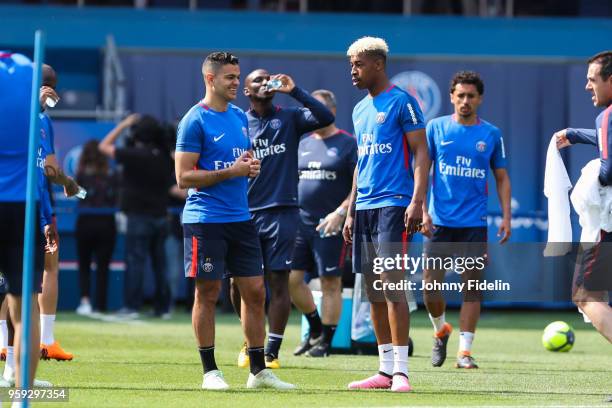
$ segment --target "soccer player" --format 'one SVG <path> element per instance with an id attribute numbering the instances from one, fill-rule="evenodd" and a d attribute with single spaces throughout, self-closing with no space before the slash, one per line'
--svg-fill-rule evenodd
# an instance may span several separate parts
<path id="1" fill-rule="evenodd" d="M 574 129 L 570 128 L 556 132 L 557 145 L 560 149 L 577 143 L 590 144 L 598 147 L 601 164 L 599 178 L 599 182 L 603 188 L 609 189 L 612 184 L 612 160 L 609 156 L 612 152 L 612 51 L 605 51 L 595 55 L 588 60 L 588 66 L 586 90 L 591 93 L 594 106 L 606 108 L 597 117 L 595 123 L 595 129 Z M 610 269 L 609 265 L 610 247 L 612 240 L 612 232 L 601 231 L 598 243 L 607 243 L 603 245 L 595 245 L 585 250 L 581 262 L 577 265 L 573 293 L 573 301 L 591 321 L 593 325 L 608 341 L 612 343 L 612 311 L 608 302 L 607 292 L 612 289 L 610 285 Z M 601 265 L 606 261 L 608 265 Z M 604 260 L 607 255 L 608 261 Z"/>
<path id="2" fill-rule="evenodd" d="M 330 125 L 334 120 L 334 115 L 321 103 L 296 85 L 290 76 L 282 74 L 271 76 L 266 70 L 258 69 L 249 74 L 245 81 L 244 94 L 250 99 L 250 109 L 246 112 L 248 120 L 249 133 L 252 143 L 254 158 L 261 161 L 262 174 L 249 180 L 248 196 L 249 206 L 263 253 L 265 273 L 269 289 L 269 304 L 268 311 L 269 333 L 265 351 L 267 368 L 280 368 L 279 353 L 291 306 L 288 284 L 288 279 L 296 231 L 299 220 L 297 192 L 298 177 L 297 164 L 297 153 L 300 137 L 306 133 Z M 305 106 L 284 108 L 273 105 L 272 101 L 276 92 L 287 94 Z M 232 302 L 236 311 L 240 310 L 239 292 L 233 284 Z M 244 346 L 238 357 L 238 366 L 243 367 L 249 366 Z M 268 87 L 278 81 L 279 87 Z"/>
<path id="3" fill-rule="evenodd" d="M 299 172 L 298 195 L 300 210 L 300 220 L 292 258 L 292 269 L 289 280 L 289 285 L 292 301 L 305 316 L 309 324 L 309 336 L 294 350 L 294 355 L 306 354 L 311 357 L 323 357 L 329 355 L 331 344 L 340 316 L 342 305 L 342 277 L 345 261 L 346 245 L 340 233 L 348 210 L 348 204 L 354 170 L 357 158 L 357 144 L 355 138 L 344 130 L 339 129 L 333 124 L 317 130 L 300 141 L 298 152 L 298 166 Z M 319 315 L 310 290 L 303 279 L 307 271 L 320 277 L 322 294 L 322 319 Z M 336 99 L 333 93 L 327 90 L 317 90 L 311 94 L 336 115 Z"/>
<path id="4" fill-rule="evenodd" d="M 51 207 L 51 199 L 48 181 L 63 186 L 67 197 L 75 195 L 78 191 L 78 186 L 72 177 L 66 176 L 59 165 L 55 155 L 53 126 L 48 114 L 44 111 L 40 113 L 41 125 L 41 138 L 38 156 L 38 163 L 41 173 L 39 181 L 40 185 L 41 197 L 42 224 L 45 228 L 45 234 L 52 242 L 52 247 L 47 246 L 45 253 L 45 264 L 43 276 L 42 291 L 38 298 L 40 310 L 41 338 L 41 359 L 72 360 L 74 354 L 64 351 L 54 337 L 54 326 L 56 317 L 58 297 L 59 251 L 59 237 L 57 233 L 56 220 Z M 49 97 L 56 101 L 60 98 L 56 95 L 57 75 L 51 66 L 44 64 L 42 71 L 42 84 L 40 92 L 41 107 L 46 110 L 46 101 Z"/>
<path id="5" fill-rule="evenodd" d="M 422 113 L 417 102 L 412 96 L 391 84 L 386 73 L 388 46 L 382 38 L 364 37 L 354 42 L 346 52 L 350 60 L 352 84 L 360 89 L 365 89 L 369 92 L 354 108 L 352 117 L 358 145 L 358 158 L 349 205 L 349 211 L 343 230 L 345 241 L 353 243 L 353 259 L 355 272 L 363 274 L 366 284 L 366 292 L 371 304 L 371 316 L 379 352 L 379 373 L 363 380 L 350 383 L 348 389 L 365 389 L 382 388 L 397 392 L 407 392 L 411 390 L 408 377 L 409 312 L 405 292 L 400 290 L 377 290 L 382 282 L 396 282 L 404 278 L 404 271 L 393 268 L 385 270 L 379 274 L 374 273 L 375 258 L 395 258 L 399 245 L 405 247 L 412 235 L 420 229 L 427 188 L 428 170 L 430 166 Z"/>
<path id="6" fill-rule="evenodd" d="M 498 234 L 501 238 L 500 243 L 505 243 L 511 235 L 511 192 L 510 181 L 506 168 L 506 160 L 503 139 L 498 128 L 480 118 L 478 112 L 484 90 L 484 83 L 476 72 L 463 71 L 455 74 L 450 83 L 450 100 L 454 107 L 454 114 L 434 119 L 427 124 L 427 137 L 433 168 L 432 189 L 428 213 L 424 218 L 424 233 L 431 236 L 431 244 L 426 245 L 426 254 L 432 258 L 459 255 L 452 252 L 456 250 L 475 261 L 479 256 L 482 267 L 463 272 L 461 276 L 465 283 L 470 279 L 479 279 L 486 260 L 487 224 L 487 181 L 490 167 L 493 171 L 503 215 Z M 480 291 L 465 289 L 460 314 L 460 340 L 456 368 L 477 368 L 471 353 L 476 326 L 480 315 Z M 424 301 L 434 328 L 434 343 L 431 362 L 434 367 L 442 366 L 446 358 L 446 346 L 453 327 L 445 319 L 445 303 L 440 291 L 424 291 Z M 424 280 L 428 282 L 440 282 L 444 280 L 445 270 L 424 269 Z M 446 243 L 465 243 L 456 248 Z"/>
<path id="7" fill-rule="evenodd" d="M 236 98 L 240 80 L 239 59 L 227 52 L 215 52 L 206 57 L 202 69 L 206 90 L 204 99 L 188 111 L 181 121 L 178 128 L 175 162 L 177 184 L 181 189 L 190 188 L 183 214 L 186 277 L 195 279 L 195 298 L 192 315 L 192 321 L 204 371 L 202 389 L 225 390 L 229 388 L 216 364 L 214 355 L 215 307 L 224 274 L 230 271 L 242 296 L 241 311 L 242 325 L 247 342 L 250 361 L 250 372 L 246 388 L 293 389 L 294 385 L 280 381 L 265 365 L 263 344 L 265 337 L 265 293 L 261 250 L 254 225 L 249 213 L 247 195 L 247 178 L 256 176 L 260 170 L 260 163 L 251 153 L 247 119 L 243 111 L 229 102 Z"/>
<path id="8" fill-rule="evenodd" d="M 33 293 L 24 295 L 31 298 L 30 357 L 30 366 L 26 368 L 20 366 L 22 326 L 21 313 L 22 295 L 22 285 L 27 174 L 29 118 L 31 85 L 33 72 L 31 61 L 22 55 L 0 52 L 0 128 L 0 224 L 4 230 L 0 237 L 0 266 L 8 287 L 8 308 L 15 330 L 16 387 L 21 387 L 21 369 L 27 369 L 29 378 L 33 379 L 36 371 L 40 349 L 39 314 L 36 294 L 40 289 L 43 268 L 44 250 L 43 237 L 37 224 L 35 228 L 34 248 Z"/>

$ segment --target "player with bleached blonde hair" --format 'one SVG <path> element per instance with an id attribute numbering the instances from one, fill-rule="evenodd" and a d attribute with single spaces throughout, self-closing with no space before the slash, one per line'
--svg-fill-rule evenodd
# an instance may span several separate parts
<path id="1" fill-rule="evenodd" d="M 362 273 L 366 284 L 366 292 L 371 305 L 371 317 L 379 352 L 379 372 L 368 378 L 350 383 L 348 389 L 389 389 L 395 392 L 407 392 L 411 390 L 408 375 L 409 312 L 405 293 L 400 290 L 381 289 L 381 283 L 396 282 L 404 279 L 404 270 L 386 269 L 379 274 L 373 271 L 374 260 L 381 258 L 392 258 L 406 250 L 409 240 L 422 226 L 423 206 L 426 196 L 430 162 L 425 134 L 423 116 L 417 101 L 407 93 L 391 84 L 386 73 L 386 63 L 389 47 L 382 38 L 364 37 L 354 42 L 349 48 L 347 54 L 350 59 L 352 84 L 360 89 L 365 89 L 369 92 L 354 108 L 352 117 L 358 144 L 358 157 L 349 204 L 349 210 L 343 232 L 345 240 L 353 244 L 353 265 L 356 273 Z"/>

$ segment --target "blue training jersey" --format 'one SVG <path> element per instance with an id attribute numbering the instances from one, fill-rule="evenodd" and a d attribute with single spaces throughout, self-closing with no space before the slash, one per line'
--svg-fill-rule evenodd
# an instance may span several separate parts
<path id="1" fill-rule="evenodd" d="M 305 106 L 284 108 L 276 107 L 266 115 L 261 117 L 252 110 L 247 111 L 249 132 L 252 142 L 254 156 L 261 161 L 261 173 L 256 177 L 249 180 L 249 187 L 248 194 L 250 210 L 255 211 L 283 206 L 298 206 L 297 186 L 298 182 L 297 163 L 297 153 L 300 137 L 304 134 L 329 125 L 334 122 L 334 115 L 320 102 L 300 88 L 295 87 L 290 94 L 294 98 Z"/>
<path id="2" fill-rule="evenodd" d="M 27 168 L 30 103 L 33 71 L 31 61 L 23 55 L 0 51 L 0 198 L 0 202 L 24 202 L 26 197 Z"/>
<path id="3" fill-rule="evenodd" d="M 418 103 L 411 95 L 391 84 L 391 86 L 373 98 L 368 95 L 354 107 L 352 118 L 358 145 L 358 167 L 356 209 L 361 210 L 395 206 L 406 207 L 411 202 L 414 186 L 414 175 L 412 165 L 413 158 L 404 133 L 425 128 L 422 112 Z"/>
<path id="4" fill-rule="evenodd" d="M 486 121 L 479 119 L 477 124 L 470 126 L 459 124 L 452 114 L 431 120 L 427 126 L 427 138 L 433 169 L 432 191 L 429 204 L 429 211 L 434 225 L 450 227 L 482 227 L 487 225 L 487 200 L 488 192 L 487 183 L 489 168 L 496 169 L 506 167 L 504 142 L 499 129 Z"/>
<path id="5" fill-rule="evenodd" d="M 303 138 L 300 142 L 298 152 L 298 165 L 299 173 L 298 194 L 301 220 L 308 225 L 318 224 L 320 219 L 335 211 L 347 197 L 351 190 L 354 170 L 357 158 L 357 145 L 355 137 L 340 129 L 335 135 L 322 139 L 312 135 Z"/>
<path id="6" fill-rule="evenodd" d="M 612 153 L 612 105 L 609 105 L 606 109 L 599 114 L 596 119 L 596 129 L 576 129 L 568 128 L 566 134 L 571 144 L 579 143 L 596 145 L 598 147 L 601 163 L 599 178 L 600 183 L 604 186 L 608 186 L 612 185 L 612 158 L 609 157 Z"/>
<path id="7" fill-rule="evenodd" d="M 178 125 L 176 151 L 183 152 L 198 153 L 197 169 L 212 171 L 229 168 L 243 153 L 250 149 L 250 141 L 248 135 L 246 115 L 241 109 L 229 103 L 225 112 L 217 112 L 200 102 L 191 108 Z M 250 219 L 247 197 L 247 177 L 235 177 L 207 187 L 189 189 L 183 212 L 183 223 L 228 223 L 246 221 Z"/>
<path id="8" fill-rule="evenodd" d="M 39 180 L 38 187 L 40 198 L 40 212 L 41 228 L 52 223 L 52 216 L 53 214 L 49 189 L 49 182 L 45 174 L 45 168 L 44 170 L 47 155 L 55 154 L 54 147 L 54 133 L 52 124 L 50 119 L 46 113 L 41 113 L 39 116 L 41 121 L 40 138 L 40 144 L 37 150 L 37 166 L 39 173 Z"/>

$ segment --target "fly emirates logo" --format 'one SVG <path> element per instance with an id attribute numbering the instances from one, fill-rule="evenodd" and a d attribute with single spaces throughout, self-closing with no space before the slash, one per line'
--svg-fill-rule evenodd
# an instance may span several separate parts
<path id="1" fill-rule="evenodd" d="M 442 175 L 463 177 L 479 179 L 483 179 L 486 177 L 486 173 L 485 169 L 471 167 L 472 159 L 462 156 L 457 156 L 454 164 L 448 164 L 443 160 L 439 160 L 439 170 Z"/>
<path id="2" fill-rule="evenodd" d="M 308 170 L 300 170 L 300 174 L 299 176 L 300 180 L 322 180 L 333 181 L 337 179 L 336 171 L 321 169 L 322 162 L 312 161 L 308 163 Z"/>
<path id="3" fill-rule="evenodd" d="M 285 143 L 277 144 L 270 144 L 270 141 L 265 139 L 253 139 L 254 158 L 261 160 L 265 157 L 284 153 L 286 151 L 286 147 Z"/>
<path id="4" fill-rule="evenodd" d="M 392 152 L 392 147 L 391 143 L 379 143 L 375 142 L 374 134 L 368 133 L 362 133 L 360 136 L 361 143 L 358 147 L 358 156 L 361 157 L 367 155 L 388 154 Z"/>
<path id="5" fill-rule="evenodd" d="M 215 160 L 214 163 L 215 170 L 219 170 L 229 168 L 234 164 L 235 160 L 233 161 L 228 162 L 219 160 Z M 238 148 L 232 148 L 232 153 L 234 157 L 234 159 L 238 159 L 241 155 L 247 151 L 246 149 Z"/>

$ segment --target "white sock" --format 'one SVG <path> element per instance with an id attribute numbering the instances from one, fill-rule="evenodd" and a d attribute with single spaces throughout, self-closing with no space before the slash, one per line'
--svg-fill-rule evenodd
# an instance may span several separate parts
<path id="1" fill-rule="evenodd" d="M 466 352 L 471 352 L 472 345 L 475 334 L 476 333 L 470 332 L 460 332 L 459 352 L 468 351 Z"/>
<path id="2" fill-rule="evenodd" d="M 436 317 L 434 317 L 430 314 L 429 313 L 429 317 L 433 325 L 435 333 L 441 332 L 439 331 L 444 327 L 445 321 L 445 313 L 443 312 L 440 316 Z"/>
<path id="3" fill-rule="evenodd" d="M 392 377 L 393 371 L 394 361 L 393 348 L 394 350 L 393 344 L 390 343 L 386 344 L 378 345 L 379 361 L 379 371 Z"/>
<path id="4" fill-rule="evenodd" d="M 3 348 L 7 348 L 8 344 L 8 334 L 7 321 L 5 320 L 0 320 L 0 348 L 5 349 Z"/>
<path id="5" fill-rule="evenodd" d="M 408 352 L 409 346 L 393 346 L 394 361 L 393 370 L 393 374 L 400 373 L 408 376 Z"/>
<path id="6" fill-rule="evenodd" d="M 50 315 L 40 314 L 41 338 L 41 342 L 45 345 L 52 345 L 54 342 L 54 324 L 56 315 Z"/>
<path id="7" fill-rule="evenodd" d="M 7 349 L 7 355 L 5 367 L 5 372 L 7 368 L 11 369 L 13 371 L 15 370 L 14 347 L 12 346 L 8 346 Z"/>

